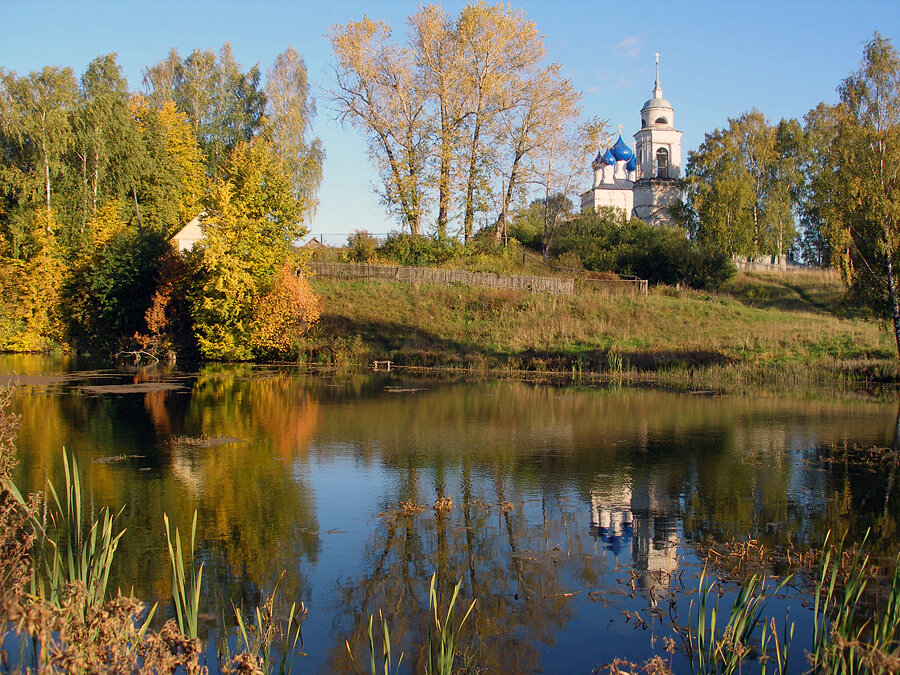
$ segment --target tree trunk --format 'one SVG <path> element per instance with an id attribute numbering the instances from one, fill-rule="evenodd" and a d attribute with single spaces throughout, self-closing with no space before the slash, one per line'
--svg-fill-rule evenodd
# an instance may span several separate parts
<path id="1" fill-rule="evenodd" d="M 480 133 L 480 123 L 476 123 L 473 135 L 469 168 L 468 174 L 465 206 L 464 227 L 464 235 L 466 244 L 470 241 L 473 235 L 474 217 L 474 193 L 477 170 L 477 156 L 478 144 Z"/>
<path id="2" fill-rule="evenodd" d="M 93 200 L 92 207 L 93 215 L 96 216 L 97 208 L 98 183 L 99 179 L 99 159 L 100 151 L 99 147 L 100 139 L 102 136 L 102 123 L 98 130 L 98 137 L 97 146 L 94 153 L 94 157 L 92 195 Z"/>
<path id="3" fill-rule="evenodd" d="M 439 194 L 439 207 L 437 225 L 437 233 L 439 238 L 445 237 L 447 229 L 449 217 L 450 199 L 450 148 L 442 146 L 440 162 L 440 172 L 438 184 Z"/>
<path id="4" fill-rule="evenodd" d="M 886 254 L 886 264 L 887 278 L 889 289 L 889 295 L 895 338 L 898 351 L 898 358 L 900 358 L 900 298 L 898 298 L 898 290 L 890 254 Z"/>
<path id="5" fill-rule="evenodd" d="M 85 147 L 82 154 L 80 155 L 82 160 L 82 180 L 83 202 L 83 213 L 81 230 L 84 234 L 88 217 L 88 191 L 87 160 L 87 148 Z"/>
<path id="6" fill-rule="evenodd" d="M 497 220 L 495 230 L 495 245 L 499 245 L 501 242 L 506 240 L 507 223 L 509 206 L 511 202 L 515 181 L 517 177 L 517 169 L 521 156 L 517 153 L 514 159 L 507 188 L 503 196 L 500 213 Z"/>
<path id="7" fill-rule="evenodd" d="M 49 218 L 51 211 L 51 187 L 50 176 L 49 161 L 46 156 L 46 150 L 44 150 L 44 164 L 45 186 L 45 195 L 46 211 Z M 44 142 L 42 140 L 42 148 L 45 148 Z M 49 219 L 48 221 L 48 234 L 49 232 Z"/>
<path id="8" fill-rule="evenodd" d="M 439 238 L 445 238 L 448 226 L 450 205 L 450 178 L 452 147 L 450 135 L 452 131 L 449 124 L 447 111 L 442 106 L 441 113 L 441 137 L 440 160 L 440 170 L 438 182 L 439 198 L 439 207 L 437 225 L 437 234 Z"/>
<path id="9" fill-rule="evenodd" d="M 51 213 L 51 187 L 49 161 L 46 144 L 46 130 L 44 125 L 46 113 L 41 113 L 41 128 L 42 132 L 41 141 L 41 146 L 44 166 L 45 186 L 45 194 L 46 210 L 48 217 L 46 229 L 48 234 L 50 233 L 50 222 L 49 217 Z"/>
<path id="10" fill-rule="evenodd" d="M 138 223 L 139 229 L 142 229 L 143 225 L 142 224 L 142 220 L 136 195 L 136 191 L 134 187 L 132 189 L 135 211 Z"/>

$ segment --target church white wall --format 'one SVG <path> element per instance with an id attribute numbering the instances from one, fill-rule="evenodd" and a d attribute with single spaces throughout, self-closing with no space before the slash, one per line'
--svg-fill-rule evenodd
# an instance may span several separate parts
<path id="1" fill-rule="evenodd" d="M 669 179 L 645 179 L 637 181 L 634 185 L 633 195 L 634 215 L 650 225 L 672 227 L 677 225 L 671 215 L 671 207 L 682 201 L 682 194 L 678 183 Z"/>
<path id="2" fill-rule="evenodd" d="M 631 182 L 626 180 L 618 180 L 616 188 L 604 187 L 596 187 L 582 196 L 582 210 L 592 209 L 596 211 L 602 207 L 611 207 L 623 211 L 627 218 L 631 216 L 634 206 L 634 193 Z"/>

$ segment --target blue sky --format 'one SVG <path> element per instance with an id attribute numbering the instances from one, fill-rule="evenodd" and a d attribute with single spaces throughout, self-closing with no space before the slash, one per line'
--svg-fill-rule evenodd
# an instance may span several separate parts
<path id="1" fill-rule="evenodd" d="M 621 123 L 627 139 L 639 126 L 639 110 L 653 88 L 655 51 L 661 52 L 661 80 L 664 94 L 674 105 L 676 127 L 682 130 L 685 153 L 701 144 L 704 134 L 755 106 L 772 120 L 802 116 L 820 101 L 834 102 L 839 81 L 860 65 L 863 44 L 876 29 L 897 44 L 900 39 L 900 1 L 812 2 L 770 1 L 712 2 L 581 2 L 522 0 L 511 5 L 523 9 L 545 37 L 549 58 L 558 62 L 584 96 L 583 113 L 607 118 L 614 129 Z M 236 57 L 245 69 L 258 62 L 263 70 L 289 45 L 305 57 L 314 94 L 327 87 L 331 55 L 326 33 L 331 26 L 367 16 L 385 20 L 402 36 L 406 17 L 417 10 L 418 2 L 360 2 L 353 0 L 226 2 L 155 1 L 57 2 L 0 0 L 3 25 L 0 41 L 0 67 L 23 73 L 49 65 L 71 66 L 79 75 L 95 56 L 115 51 L 133 90 L 142 90 L 142 69 L 164 58 L 171 46 L 185 56 L 194 49 L 215 49 L 230 40 Z M 381 234 L 398 227 L 386 216 L 372 189 L 372 177 L 364 141 L 354 129 L 336 123 L 324 97 L 319 95 L 315 132 L 322 140 L 327 154 L 319 209 L 311 224 L 311 235 L 323 233 L 328 243 L 339 244 L 357 227 Z M 443 2 L 448 13 L 456 14 L 464 2 Z"/>

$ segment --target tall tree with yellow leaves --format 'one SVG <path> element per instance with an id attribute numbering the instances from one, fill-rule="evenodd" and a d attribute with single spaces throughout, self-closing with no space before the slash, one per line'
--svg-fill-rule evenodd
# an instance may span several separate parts
<path id="1" fill-rule="evenodd" d="M 451 219 L 458 218 L 466 241 L 474 235 L 476 214 L 485 211 L 493 196 L 499 195 L 501 230 L 505 225 L 510 203 L 518 187 L 525 184 L 525 159 L 537 160 L 536 148 L 546 143 L 561 126 L 549 116 L 561 111 L 566 125 L 569 110 L 577 110 L 580 97 L 561 75 L 559 65 L 544 66 L 546 50 L 536 26 L 523 14 L 501 4 L 490 5 L 482 0 L 465 6 L 457 17 L 450 16 L 440 5 L 423 5 L 409 19 L 406 41 L 396 43 L 387 24 L 365 19 L 332 28 L 330 35 L 337 64 L 331 96 L 340 119 L 354 123 L 366 137 L 384 183 L 383 197 L 387 205 L 398 213 L 412 234 L 419 234 L 425 208 L 433 204 L 437 215 L 433 233 L 439 238 L 449 237 Z"/>
<path id="2" fill-rule="evenodd" d="M 274 349 L 275 334 L 289 323 L 286 317 L 269 317 L 260 329 L 254 328 L 260 321 L 256 309 L 263 298 L 285 285 L 281 283 L 282 267 L 291 260 L 291 243 L 307 231 L 301 223 L 306 205 L 294 195 L 288 170 L 277 155 L 273 145 L 260 137 L 249 143 L 239 143 L 225 160 L 222 178 L 213 182 L 203 224 L 205 237 L 196 254 L 198 288 L 192 301 L 196 335 L 202 355 L 207 358 L 222 360 L 247 360 L 260 355 L 256 348 Z M 297 303 L 273 301 L 268 306 L 277 305 L 287 311 L 293 311 Z M 268 336 L 258 343 L 257 338 L 260 334 Z"/>
<path id="3" fill-rule="evenodd" d="M 415 70 L 413 56 L 409 49 L 390 44 L 391 30 L 385 23 L 365 18 L 360 21 L 334 27 L 329 34 L 337 63 L 333 75 L 334 88 L 329 92 L 340 120 L 356 125 L 368 139 L 370 157 L 375 164 L 383 185 L 381 196 L 387 207 L 398 215 L 402 224 L 414 235 L 419 235 L 426 204 L 427 166 L 430 148 L 427 124 L 426 95 L 423 85 Z"/>
<path id="4" fill-rule="evenodd" d="M 474 232 L 475 192 L 486 163 L 486 157 L 502 133 L 502 128 L 498 123 L 501 116 L 524 102 L 523 95 L 539 93 L 528 86 L 534 74 L 544 75 L 532 67 L 544 59 L 546 51 L 534 22 L 528 21 L 523 13 L 502 5 L 490 6 L 481 2 L 464 7 L 456 24 L 456 38 L 460 44 L 464 69 L 461 78 L 469 95 L 469 113 L 466 118 L 462 173 L 464 186 L 463 230 L 466 242 L 470 240 Z"/>

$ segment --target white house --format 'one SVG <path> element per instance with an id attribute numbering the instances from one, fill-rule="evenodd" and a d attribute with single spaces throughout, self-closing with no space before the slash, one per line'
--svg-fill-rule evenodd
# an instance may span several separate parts
<path id="1" fill-rule="evenodd" d="M 204 238 L 204 233 L 200 223 L 202 217 L 206 215 L 202 212 L 196 216 L 176 234 L 170 240 L 175 248 L 179 252 L 186 251 L 190 251 L 196 243 Z"/>

